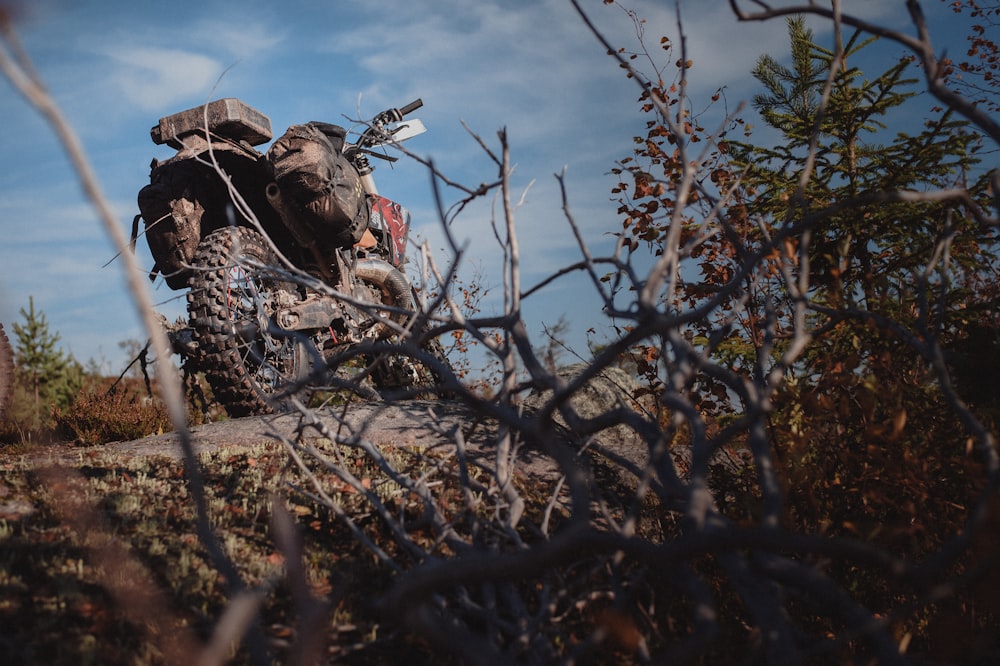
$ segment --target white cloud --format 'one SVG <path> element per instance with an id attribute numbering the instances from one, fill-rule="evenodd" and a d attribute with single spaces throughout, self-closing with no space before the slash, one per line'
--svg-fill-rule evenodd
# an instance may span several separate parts
<path id="1" fill-rule="evenodd" d="M 188 32 L 190 43 L 201 43 L 223 56 L 236 60 L 265 57 L 287 38 L 287 29 L 262 21 L 255 21 L 244 15 L 238 22 L 218 19 L 206 19 L 195 24 Z"/>
<path id="2" fill-rule="evenodd" d="M 211 87 L 224 68 L 217 60 L 202 54 L 176 49 L 145 47 L 118 47 L 105 50 L 104 54 L 116 62 L 118 66 L 110 70 L 108 78 L 130 104 L 142 110 L 159 110 L 196 95 L 204 95 Z"/>

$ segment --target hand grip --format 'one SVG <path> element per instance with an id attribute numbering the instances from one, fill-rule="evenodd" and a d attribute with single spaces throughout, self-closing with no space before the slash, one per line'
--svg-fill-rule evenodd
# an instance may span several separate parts
<path id="1" fill-rule="evenodd" d="M 412 102 L 399 109 L 398 110 L 401 116 L 404 116 L 414 111 L 422 106 L 423 104 L 422 100 L 418 98 Z"/>

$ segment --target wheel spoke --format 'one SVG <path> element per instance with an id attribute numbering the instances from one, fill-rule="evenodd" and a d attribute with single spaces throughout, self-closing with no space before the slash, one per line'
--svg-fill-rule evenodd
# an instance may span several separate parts
<path id="1" fill-rule="evenodd" d="M 260 233 L 246 228 L 217 230 L 204 239 L 195 261 L 206 267 L 223 266 L 223 271 L 195 271 L 189 302 L 191 321 L 202 352 L 202 365 L 216 396 L 233 416 L 273 411 L 273 398 L 281 399 L 284 388 L 308 375 L 309 356 L 302 343 L 280 333 L 274 321 L 277 294 L 284 288 L 282 284 L 246 267 L 246 260 L 266 265 L 273 259 Z"/>

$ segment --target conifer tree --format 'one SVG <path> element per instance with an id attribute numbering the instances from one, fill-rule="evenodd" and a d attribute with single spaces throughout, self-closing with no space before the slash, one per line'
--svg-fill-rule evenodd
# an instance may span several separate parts
<path id="1" fill-rule="evenodd" d="M 33 297 L 29 297 L 29 309 L 20 308 L 23 324 L 15 323 L 13 327 L 16 339 L 15 348 L 18 374 L 32 401 L 32 426 L 37 427 L 42 423 L 43 407 L 69 404 L 82 379 L 81 374 L 77 369 L 78 364 L 57 347 L 60 340 L 59 334 L 51 331 L 45 313 L 35 308 Z"/>
<path id="2" fill-rule="evenodd" d="M 986 369 L 1000 367 L 999 261 L 997 228 L 977 222 L 975 214 L 989 204 L 988 177 L 977 165 L 980 136 L 948 109 L 920 108 L 910 58 L 900 58 L 874 76 L 860 68 L 875 40 L 849 33 L 830 49 L 820 45 L 800 18 L 789 20 L 790 58 L 763 55 L 751 72 L 763 88 L 752 102 L 770 131 L 765 142 L 722 138 L 715 159 L 699 164 L 698 188 L 681 198 L 674 196 L 688 166 L 678 151 L 678 132 L 654 120 L 618 173 L 633 176 L 616 187 L 625 217 L 622 234 L 634 249 L 645 243 L 658 255 L 679 257 L 673 304 L 683 308 L 690 358 L 718 365 L 698 376 L 689 399 L 700 415 L 727 420 L 746 415 L 761 391 L 774 389 L 767 401 L 767 440 L 788 467 L 787 516 L 805 529 L 849 523 L 858 517 L 903 528 L 932 518 L 914 514 L 915 498 L 929 491 L 959 497 L 964 491 L 965 437 L 942 390 L 941 365 L 928 359 L 939 350 L 953 371 L 948 382 L 983 414 L 996 401 L 981 379 Z M 659 342 L 635 350 L 639 371 L 659 396 L 682 360 L 677 344 Z M 703 140 L 698 120 L 670 102 L 672 88 L 652 92 L 664 100 L 690 145 Z M 959 524 L 959 510 L 934 515 L 941 524 Z M 892 493 L 870 480 L 873 468 Z M 677 218 L 683 221 L 682 233 L 671 239 Z"/>
<path id="3" fill-rule="evenodd" d="M 885 357 L 886 337 L 871 330 L 872 317 L 895 321 L 923 335 L 934 335 L 954 348 L 971 323 L 994 320 L 992 297 L 982 298 L 1000 278 L 995 231 L 979 226 L 961 203 L 953 200 L 910 201 L 900 193 L 959 187 L 972 182 L 971 193 L 982 196 L 987 192 L 985 176 L 977 188 L 974 183 L 979 137 L 947 110 L 931 117 L 917 134 L 892 131 L 893 118 L 905 117 L 900 108 L 914 96 L 907 57 L 871 79 L 852 64 L 875 39 L 861 40 L 857 32 L 841 46 L 841 56 L 816 44 L 801 17 L 788 20 L 792 65 L 787 68 L 768 55 L 760 58 L 752 73 L 766 89 L 752 99 L 763 120 L 783 136 L 773 147 L 733 143 L 733 153 L 751 190 L 745 202 L 746 219 L 766 223 L 773 232 L 797 225 L 807 232 L 793 235 L 796 243 L 808 243 L 809 296 L 819 320 L 827 320 L 833 310 L 872 314 L 855 319 L 855 325 L 839 325 L 817 342 L 806 375 L 823 378 L 816 370 L 849 357 L 870 372 Z M 933 260 L 942 238 L 949 238 L 947 262 Z M 903 367 L 881 368 L 889 375 L 902 373 Z M 859 338 L 871 343 L 858 355 Z M 826 90 L 829 71 L 833 70 L 832 85 Z M 931 297 L 937 301 L 934 308 L 926 306 Z"/>

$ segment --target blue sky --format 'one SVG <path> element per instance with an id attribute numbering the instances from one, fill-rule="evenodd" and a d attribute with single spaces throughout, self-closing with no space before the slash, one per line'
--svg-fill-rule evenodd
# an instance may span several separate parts
<path id="1" fill-rule="evenodd" d="M 220 97 L 238 97 L 270 116 L 276 136 L 290 124 L 311 120 L 338 122 L 423 98 L 419 115 L 429 130 L 406 145 L 455 179 L 471 184 L 494 180 L 495 169 L 463 127 L 463 121 L 494 147 L 497 129 L 507 127 L 516 169 L 513 183 L 518 193 L 531 185 L 517 214 L 526 286 L 579 257 L 563 216 L 555 174 L 566 167 L 571 206 L 596 254 L 605 253 L 614 245 L 607 232 L 617 226 L 609 169 L 631 150 L 631 138 L 644 130 L 635 102 L 638 91 L 586 29 L 567 0 L 194 1 L 34 0 L 22 3 L 15 26 L 38 71 L 80 137 L 124 229 L 136 213 L 135 194 L 147 182 L 150 159 L 169 157 L 169 149 L 152 145 L 147 132 L 159 117 Z M 0 297 L 0 320 L 9 326 L 32 295 L 69 352 L 82 362 L 94 359 L 116 373 L 125 359 L 118 341 L 145 338 L 131 299 L 124 289 L 120 261 L 103 268 L 114 252 L 55 139 L 34 110 L 2 79 L 0 83 Z M 754 92 L 749 71 L 757 55 L 787 51 L 784 22 L 738 25 L 724 0 L 699 0 L 682 3 L 692 69 L 693 95 L 704 101 L 722 85 L 732 106 Z M 563 279 L 524 305 L 531 332 L 567 316 L 573 344 L 583 350 L 585 329 L 602 323 L 591 287 L 582 279 Z M 414 234 L 437 250 L 442 246 L 426 171 L 416 163 L 404 161 L 375 173 L 382 194 L 401 202 L 414 214 Z M 465 276 L 480 275 L 499 295 L 501 255 L 490 227 L 490 201 L 460 216 L 452 231 L 469 246 Z M 633 25 L 621 10 L 596 0 L 584 0 L 591 17 L 614 43 L 635 46 Z M 651 47 L 662 33 L 677 37 L 674 2 L 639 0 L 624 3 L 644 17 Z M 845 7 L 888 22 L 907 23 L 903 0 L 848 0 Z M 153 296 L 170 319 L 183 314 L 183 298 L 157 282 Z M 925 10 L 946 18 L 937 0 L 927 0 Z M 143 240 L 139 243 L 141 264 L 151 266 Z M 459 196 L 445 190 L 448 202 Z"/>

